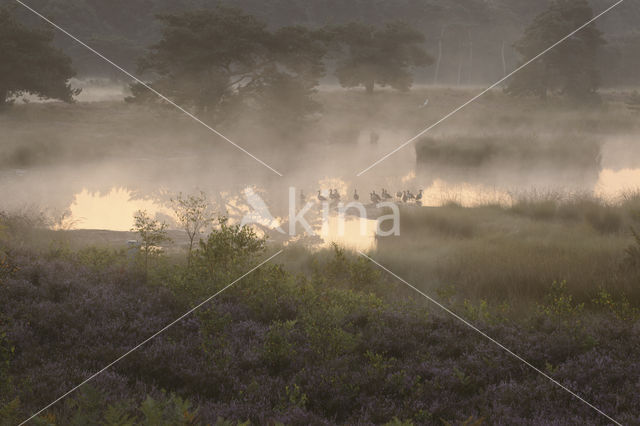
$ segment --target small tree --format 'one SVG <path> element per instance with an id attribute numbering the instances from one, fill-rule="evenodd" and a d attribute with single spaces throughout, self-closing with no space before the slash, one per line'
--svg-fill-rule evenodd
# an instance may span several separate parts
<path id="1" fill-rule="evenodd" d="M 187 257 L 188 266 L 191 266 L 193 246 L 197 235 L 200 235 L 203 231 L 214 219 L 205 193 L 201 191 L 199 195 L 187 195 L 186 197 L 181 193 L 174 199 L 171 200 L 173 204 L 173 208 L 179 223 L 188 236 L 189 242 Z"/>
<path id="2" fill-rule="evenodd" d="M 227 280 L 241 272 L 246 272 L 247 267 L 253 263 L 257 255 L 265 251 L 266 240 L 259 237 L 251 227 L 236 225 L 229 225 L 227 217 L 219 217 L 218 222 L 218 229 L 214 229 L 205 241 L 201 240 L 195 257 L 198 264 L 209 280 L 223 279 Z"/>
<path id="3" fill-rule="evenodd" d="M 171 241 L 167 233 L 167 224 L 151 218 L 145 210 L 139 210 L 134 215 L 134 225 L 131 229 L 132 232 L 136 232 L 140 237 L 141 241 L 140 251 L 142 252 L 145 278 L 148 276 L 148 266 L 150 257 L 159 253 L 159 245 L 164 242 Z"/>
<path id="4" fill-rule="evenodd" d="M 76 74 L 71 65 L 71 59 L 51 45 L 54 36 L 50 33 L 34 30 L 28 28 L 16 21 L 9 9 L 0 7 L 0 74 L 0 108 L 7 106 L 11 98 L 26 93 L 34 94 L 42 98 L 58 99 L 67 102 L 72 102 L 74 96 L 80 93 L 80 89 L 72 89 L 67 81 Z"/>
<path id="5" fill-rule="evenodd" d="M 404 23 L 398 22 L 388 24 L 382 29 L 359 23 L 352 23 L 345 26 L 337 27 L 327 30 L 331 37 L 338 45 L 346 48 L 345 57 L 339 63 L 335 73 L 342 87 L 353 87 L 364 86 L 368 93 L 373 93 L 375 84 L 382 86 L 390 86 L 395 89 L 405 91 L 411 87 L 413 80 L 410 68 L 416 66 L 425 66 L 433 63 L 433 58 L 421 47 L 425 40 L 423 34 Z"/>
<path id="6" fill-rule="evenodd" d="M 596 64 L 598 50 L 605 42 L 600 31 L 593 25 L 589 25 L 517 73 L 506 88 L 506 92 L 513 95 L 533 95 L 545 99 L 549 91 L 554 90 L 573 98 L 583 99 L 594 95 L 600 83 L 600 78 Z M 593 11 L 586 0 L 555 0 L 545 12 L 537 16 L 514 47 L 523 58 L 523 63 L 534 57 L 582 25 L 593 17 Z"/>

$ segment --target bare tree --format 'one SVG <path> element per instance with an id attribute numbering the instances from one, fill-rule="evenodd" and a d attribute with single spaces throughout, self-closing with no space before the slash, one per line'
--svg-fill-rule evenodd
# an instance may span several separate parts
<path id="1" fill-rule="evenodd" d="M 173 205 L 173 209 L 180 225 L 187 235 L 189 240 L 189 244 L 187 256 L 188 266 L 191 266 L 193 246 L 196 236 L 200 234 L 213 221 L 214 217 L 205 193 L 201 191 L 198 195 L 188 195 L 184 196 L 180 192 L 176 198 L 171 200 Z"/>
<path id="2" fill-rule="evenodd" d="M 134 215 L 134 225 L 131 229 L 132 232 L 138 233 L 141 239 L 140 249 L 143 255 L 145 278 L 148 276 L 148 269 L 149 259 L 151 255 L 158 253 L 159 245 L 164 242 L 171 240 L 167 234 L 167 224 L 151 218 L 145 210 L 139 210 Z"/>

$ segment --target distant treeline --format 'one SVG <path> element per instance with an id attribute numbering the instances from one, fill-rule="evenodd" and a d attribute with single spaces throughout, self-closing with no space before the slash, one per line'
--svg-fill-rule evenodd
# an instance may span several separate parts
<path id="1" fill-rule="evenodd" d="M 378 25 L 395 20 L 405 21 L 426 36 L 426 50 L 436 55 L 441 51 L 440 60 L 418 72 L 415 77 L 417 83 L 462 84 L 480 84 L 493 81 L 517 66 L 519 58 L 513 48 L 523 29 L 533 18 L 547 7 L 547 2 L 533 2 L 529 0 L 424 0 L 419 2 L 403 0 L 362 0 L 345 2 L 332 0 L 283 0 L 266 2 L 259 0 L 216 1 L 212 0 L 152 0 L 136 1 L 114 0 L 107 2 L 96 0 L 80 0 L 71 3 L 59 0 L 33 0 L 30 5 L 126 68 L 135 71 L 137 61 L 160 36 L 161 24 L 155 18 L 156 14 L 176 13 L 190 10 L 211 9 L 220 4 L 238 7 L 266 22 L 273 28 L 294 25 L 315 27 L 353 22 Z M 636 71 L 640 63 L 640 32 L 636 29 L 640 14 L 640 4 L 629 1 L 597 22 L 607 42 L 599 55 L 598 64 L 605 86 L 634 85 L 640 83 L 640 76 Z M 120 74 L 85 49 L 61 34 L 56 34 L 56 41 L 73 59 L 74 65 L 81 76 L 104 76 L 121 79 Z M 609 0 L 590 0 L 596 14 L 613 3 Z M 36 23 L 39 19 L 26 10 L 20 8 L 18 12 L 26 22 Z"/>

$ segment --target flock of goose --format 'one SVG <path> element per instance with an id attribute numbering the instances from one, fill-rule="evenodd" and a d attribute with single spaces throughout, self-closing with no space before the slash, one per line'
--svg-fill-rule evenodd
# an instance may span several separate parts
<path id="1" fill-rule="evenodd" d="M 382 188 L 379 195 L 374 189 L 370 194 L 370 199 L 372 203 L 376 204 L 384 201 L 388 201 L 394 199 L 398 202 L 407 203 L 413 202 L 417 204 L 421 204 L 423 195 L 423 190 L 421 189 L 415 196 L 410 190 L 398 191 L 396 192 L 395 197 L 389 193 L 386 189 Z M 332 201 L 341 201 L 341 196 L 337 189 L 330 189 L 329 191 L 328 198 L 322 194 L 321 190 L 317 190 L 317 198 L 319 202 Z M 360 196 L 355 188 L 352 197 L 354 201 L 360 201 Z M 301 192 L 301 197 L 304 198 L 304 196 Z"/>

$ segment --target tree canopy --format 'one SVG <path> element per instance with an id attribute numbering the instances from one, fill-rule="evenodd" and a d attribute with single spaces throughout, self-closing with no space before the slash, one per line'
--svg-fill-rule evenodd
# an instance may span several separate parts
<path id="1" fill-rule="evenodd" d="M 592 23 L 520 71 L 511 81 L 505 91 L 514 95 L 535 95 L 545 99 L 549 91 L 555 91 L 573 98 L 583 99 L 594 94 L 600 83 L 600 77 L 596 64 L 597 51 L 605 42 L 600 31 Z M 522 37 L 514 46 L 525 62 L 531 59 L 587 22 L 593 17 L 593 11 L 586 0 L 556 0 L 527 27 Z"/>
<path id="2" fill-rule="evenodd" d="M 324 72 L 323 57 L 326 49 L 313 31 L 302 27 L 284 27 L 271 32 L 265 23 L 237 9 L 221 7 L 210 10 L 184 13 L 176 15 L 162 15 L 158 17 L 163 23 L 162 38 L 140 62 L 140 71 L 157 76 L 153 83 L 154 87 L 182 104 L 220 116 L 223 112 L 240 105 L 280 114 L 302 116 L 313 112 L 319 107 L 310 97 Z M 142 90 L 133 88 L 138 98 L 144 96 Z"/>
<path id="3" fill-rule="evenodd" d="M 13 97 L 28 93 L 44 98 L 58 99 L 67 102 L 72 102 L 74 96 L 78 94 L 79 90 L 71 88 L 68 80 L 76 74 L 71 65 L 71 59 L 57 49 L 52 46 L 53 34 L 28 28 L 16 21 L 10 10 L 6 8 L 0 8 L 0 56 L 2 60 L 0 64 L 0 107 L 7 105 Z"/>
<path id="4" fill-rule="evenodd" d="M 414 81 L 410 68 L 416 66 L 425 66 L 433 63 L 433 58 L 423 49 L 424 35 L 401 22 L 393 22 L 379 28 L 359 23 L 351 23 L 344 26 L 336 27 L 331 30 L 337 43 L 345 48 L 345 54 L 338 64 L 336 75 L 342 87 L 353 87 L 364 86 L 368 93 L 372 93 L 376 84 L 383 86 L 390 86 L 395 89 L 405 91 L 409 89 Z"/>

